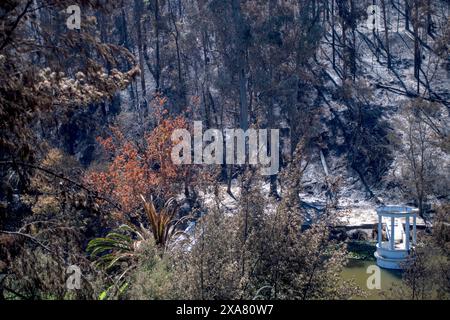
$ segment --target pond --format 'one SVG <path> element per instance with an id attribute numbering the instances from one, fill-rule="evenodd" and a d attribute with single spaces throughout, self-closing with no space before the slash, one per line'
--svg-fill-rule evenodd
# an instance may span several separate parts
<path id="1" fill-rule="evenodd" d="M 381 289 L 374 289 L 370 290 L 367 286 L 367 280 L 373 273 L 371 272 L 367 273 L 367 268 L 372 265 L 376 265 L 375 260 L 350 259 L 348 264 L 344 269 L 342 273 L 343 278 L 347 280 L 353 279 L 358 286 L 363 289 L 367 296 L 363 299 L 376 300 L 385 299 L 381 293 L 401 284 L 401 272 L 397 270 L 391 270 L 380 268 L 381 272 Z M 362 299 L 361 297 L 353 297 L 356 299 Z"/>
<path id="2" fill-rule="evenodd" d="M 382 293 L 387 291 L 391 288 L 401 285 L 402 281 L 402 273 L 398 270 L 392 270 L 380 268 L 381 274 L 381 289 L 369 289 L 367 286 L 367 281 L 370 276 L 374 274 L 372 269 L 367 273 L 368 267 L 376 265 L 376 261 L 374 255 L 376 248 L 376 242 L 368 240 L 370 241 L 351 241 L 346 244 L 351 258 L 342 273 L 342 277 L 347 280 L 354 279 L 355 283 L 364 291 L 366 295 L 365 299 L 373 300 L 386 299 L 386 298 Z M 354 299 L 363 299 L 360 297 L 354 297 Z"/>

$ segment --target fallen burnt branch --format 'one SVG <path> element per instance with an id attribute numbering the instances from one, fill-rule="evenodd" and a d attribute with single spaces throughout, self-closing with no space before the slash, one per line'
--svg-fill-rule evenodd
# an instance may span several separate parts
<path id="1" fill-rule="evenodd" d="M 375 86 L 376 86 L 376 88 L 384 89 L 391 92 L 411 98 L 421 98 L 427 101 L 440 103 L 444 105 L 448 108 L 450 105 L 449 101 L 438 98 L 425 97 L 421 96 L 418 94 L 410 91 L 406 91 L 393 87 L 377 83 Z"/>

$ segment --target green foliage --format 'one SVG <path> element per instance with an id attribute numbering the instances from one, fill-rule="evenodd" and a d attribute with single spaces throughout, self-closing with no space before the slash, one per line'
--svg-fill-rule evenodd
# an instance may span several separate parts
<path id="1" fill-rule="evenodd" d="M 366 241 L 351 241 L 347 243 L 347 249 L 349 252 L 349 258 L 367 261 L 373 261 L 375 260 L 374 253 L 376 249 L 375 243 L 370 243 Z"/>
<path id="2" fill-rule="evenodd" d="M 118 262 L 130 260 L 133 258 L 135 250 L 135 242 L 129 233 L 140 235 L 137 231 L 131 227 L 126 225 L 121 225 L 116 232 L 107 233 L 106 237 L 93 239 L 89 242 L 86 251 L 93 257 L 97 257 L 96 265 L 105 267 L 108 270 L 115 266 Z"/>
<path id="3" fill-rule="evenodd" d="M 197 222 L 195 230 L 195 241 L 188 244 L 190 250 L 179 250 L 174 257 L 174 272 L 176 291 L 184 293 L 184 298 L 195 299 L 296 299 L 347 299 L 360 292 L 353 283 L 342 279 L 340 275 L 347 258 L 345 246 L 330 240 L 329 229 L 333 224 L 333 211 L 330 207 L 325 215 L 326 219 L 316 221 L 307 229 L 302 232 L 303 220 L 301 211 L 292 204 L 296 201 L 286 194 L 279 204 L 268 204 L 259 191 L 259 181 L 248 172 L 243 178 L 238 212 L 226 214 L 215 208 Z M 268 205 L 275 205 L 275 210 L 265 210 Z"/>
<path id="4" fill-rule="evenodd" d="M 129 287 L 126 293 L 126 298 L 131 299 L 143 300 L 164 299 L 185 299 L 184 293 L 174 291 L 174 272 L 171 261 L 172 257 L 168 255 L 161 255 L 160 252 L 161 249 L 152 242 L 147 242 L 143 245 L 142 252 L 139 258 L 136 268 L 130 278 Z"/>

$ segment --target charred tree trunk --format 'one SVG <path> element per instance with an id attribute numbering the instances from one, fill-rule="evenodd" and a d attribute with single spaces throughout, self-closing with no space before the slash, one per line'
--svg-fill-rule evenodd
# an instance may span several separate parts
<path id="1" fill-rule="evenodd" d="M 411 11 L 410 7 L 410 1 L 412 0 L 405 0 L 405 26 L 406 30 L 409 30 L 410 18 Z"/>
<path id="2" fill-rule="evenodd" d="M 336 43 L 336 39 L 335 22 L 335 0 L 331 0 L 331 17 L 332 41 L 332 59 L 333 67 L 335 70 L 336 66 L 336 46 L 335 48 Z"/>
<path id="3" fill-rule="evenodd" d="M 232 0 L 232 15 L 235 31 L 235 47 L 237 62 L 238 81 L 239 87 L 239 95 L 240 117 L 240 126 L 244 131 L 248 129 L 248 112 L 247 89 L 247 84 L 245 67 L 246 51 L 246 34 L 244 26 L 240 4 L 240 0 Z"/>
<path id="4" fill-rule="evenodd" d="M 143 0 L 134 0 L 134 14 L 135 22 L 137 37 L 137 43 L 139 59 L 139 63 L 141 74 L 140 73 L 142 95 L 145 100 L 146 94 L 146 83 L 145 76 L 144 61 L 143 46 L 143 42 L 141 26 L 141 22 L 143 6 Z"/>
<path id="5" fill-rule="evenodd" d="M 390 69 L 392 65 L 391 64 L 390 45 L 389 42 L 389 33 L 387 20 L 386 5 L 386 0 L 381 0 L 382 9 L 384 25 L 385 44 L 385 48 L 387 56 L 387 64 L 389 69 Z"/>
<path id="6" fill-rule="evenodd" d="M 156 91 L 160 92 L 161 82 L 161 69 L 160 48 L 160 15 L 159 0 L 155 0 L 154 16 L 155 34 L 155 52 L 156 58 L 155 75 L 156 87 Z"/>
<path id="7" fill-rule="evenodd" d="M 421 56 L 420 44 L 419 33 L 419 5 L 418 0 L 414 0 L 414 19 L 413 23 L 414 45 L 414 73 L 415 77 L 417 80 L 417 94 L 421 93 L 420 92 L 420 80 Z"/>

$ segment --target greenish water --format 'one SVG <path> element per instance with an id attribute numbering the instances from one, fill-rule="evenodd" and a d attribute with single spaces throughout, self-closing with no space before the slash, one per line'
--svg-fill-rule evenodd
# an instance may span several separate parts
<path id="1" fill-rule="evenodd" d="M 376 266 L 376 261 L 374 255 L 373 255 L 376 249 L 375 242 L 371 241 L 350 241 L 347 247 L 352 258 L 344 269 L 342 275 L 345 280 L 353 279 L 358 286 L 363 290 L 367 297 L 354 297 L 354 299 L 368 299 L 370 300 L 385 299 L 387 298 L 382 294 L 390 289 L 400 285 L 402 276 L 401 271 L 395 270 L 391 270 L 380 268 L 381 284 L 381 289 L 369 289 L 367 285 L 367 279 L 373 275 L 373 270 L 368 271 L 369 266 Z"/>
<path id="2" fill-rule="evenodd" d="M 372 265 L 376 265 L 376 262 L 374 260 L 370 260 L 350 259 L 350 260 L 346 267 L 343 271 L 342 275 L 344 279 L 354 279 L 355 283 L 365 292 L 367 296 L 363 298 L 359 297 L 353 297 L 356 299 L 363 299 L 374 300 L 385 299 L 382 293 L 383 291 L 387 291 L 391 288 L 397 286 L 401 284 L 401 272 L 394 270 L 389 270 L 380 268 L 381 272 L 381 289 L 374 289 L 370 290 L 367 286 L 367 280 L 373 273 L 371 272 L 367 273 L 367 268 Z"/>

